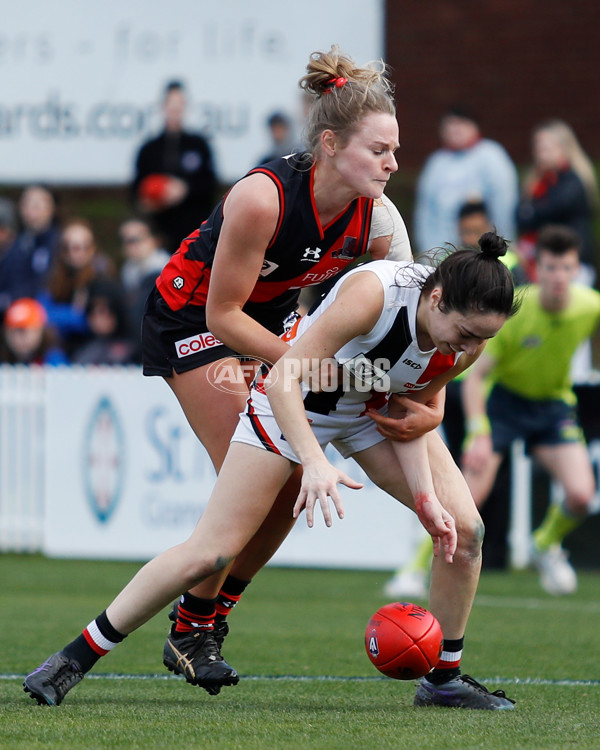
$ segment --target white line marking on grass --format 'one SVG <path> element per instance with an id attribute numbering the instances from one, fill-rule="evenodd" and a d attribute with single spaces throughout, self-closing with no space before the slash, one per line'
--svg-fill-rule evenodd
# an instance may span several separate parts
<path id="1" fill-rule="evenodd" d="M 384 676 L 326 676 L 322 675 L 312 676 L 284 675 L 240 675 L 241 680 L 246 681 L 331 682 L 367 682 L 390 681 Z M 551 679 L 539 678 L 512 678 L 491 677 L 481 679 L 481 683 L 503 685 L 546 685 L 572 687 L 590 686 L 595 687 L 600 687 L 600 680 Z M 157 681 L 184 680 L 183 676 L 155 674 L 137 674 L 93 673 L 86 675 L 86 680 L 121 680 L 144 681 Z M 0 680 L 24 680 L 25 674 L 0 674 Z"/>
<path id="2" fill-rule="evenodd" d="M 578 613 L 596 614 L 600 613 L 600 602 L 575 602 L 567 597 L 563 599 L 539 599 L 483 595 L 475 597 L 475 606 L 502 608 L 510 608 L 536 610 L 558 611 L 571 612 L 576 608 Z"/>

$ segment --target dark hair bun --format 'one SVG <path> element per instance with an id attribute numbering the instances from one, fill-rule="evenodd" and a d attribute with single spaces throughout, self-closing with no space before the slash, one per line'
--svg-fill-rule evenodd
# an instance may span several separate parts
<path id="1" fill-rule="evenodd" d="M 484 256 L 489 256 L 497 259 L 507 254 L 508 244 L 506 240 L 492 231 L 484 233 L 479 239 L 478 243 Z"/>

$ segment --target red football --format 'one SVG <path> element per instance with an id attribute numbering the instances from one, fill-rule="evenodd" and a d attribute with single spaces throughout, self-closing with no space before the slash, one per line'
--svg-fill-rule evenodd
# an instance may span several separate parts
<path id="1" fill-rule="evenodd" d="M 419 678 L 428 673 L 438 662 L 442 649 L 442 632 L 440 624 L 433 614 L 423 607 L 411 603 L 397 602 L 382 606 L 370 619 L 365 632 L 365 647 L 370 660 L 379 671 L 391 678 L 405 680 Z"/>

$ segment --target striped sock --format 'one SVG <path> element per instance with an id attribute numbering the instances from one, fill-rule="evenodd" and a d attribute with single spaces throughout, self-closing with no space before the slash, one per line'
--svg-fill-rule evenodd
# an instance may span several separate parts
<path id="1" fill-rule="evenodd" d="M 459 639 L 444 639 L 440 658 L 436 666 L 426 678 L 434 684 L 440 684 L 456 677 L 461 674 L 460 665 L 464 643 L 464 637 Z"/>
<path id="2" fill-rule="evenodd" d="M 82 634 L 64 648 L 62 652 L 65 656 L 78 662 L 83 672 L 89 671 L 101 657 L 107 654 L 127 636 L 120 633 L 110 624 L 105 610 L 83 630 Z"/>
<path id="3" fill-rule="evenodd" d="M 179 605 L 175 630 L 176 633 L 188 633 L 194 630 L 199 629 L 206 631 L 212 631 L 214 628 L 215 606 L 215 599 L 209 599 L 199 598 L 187 592 L 182 595 Z"/>
<path id="4" fill-rule="evenodd" d="M 216 615 L 215 619 L 221 621 L 225 619 L 229 613 L 238 603 L 245 589 L 249 585 L 250 581 L 243 581 L 232 576 L 230 574 L 225 581 L 220 591 L 216 601 Z"/>

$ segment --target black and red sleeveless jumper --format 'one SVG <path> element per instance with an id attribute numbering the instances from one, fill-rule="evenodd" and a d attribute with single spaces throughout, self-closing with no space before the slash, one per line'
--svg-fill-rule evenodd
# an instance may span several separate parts
<path id="1" fill-rule="evenodd" d="M 373 204 L 372 199 L 358 198 L 323 228 L 317 214 L 313 193 L 314 167 L 305 155 L 291 155 L 253 169 L 246 176 L 259 173 L 268 176 L 278 189 L 280 210 L 276 230 L 266 250 L 263 266 L 244 311 L 273 332 L 280 333 L 281 321 L 296 308 L 299 294 L 303 287 L 319 284 L 341 273 L 345 267 L 367 251 Z M 186 238 L 163 270 L 156 283 L 159 293 L 173 312 L 184 309 L 189 320 L 193 307 L 203 308 L 206 302 L 212 266 L 226 209 L 225 197 L 201 227 Z"/>

